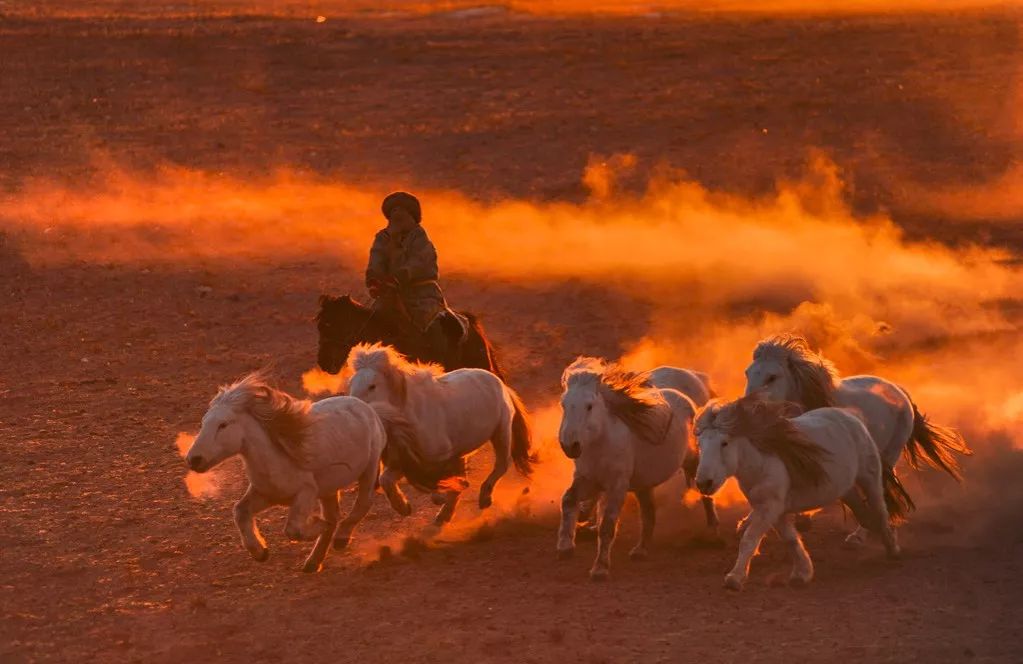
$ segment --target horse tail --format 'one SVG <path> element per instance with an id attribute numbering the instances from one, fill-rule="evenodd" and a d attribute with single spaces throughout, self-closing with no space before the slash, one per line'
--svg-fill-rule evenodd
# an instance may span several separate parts
<path id="1" fill-rule="evenodd" d="M 494 374 L 505 383 L 505 378 L 504 373 L 498 363 L 494 347 L 492 343 L 490 342 L 478 317 L 473 314 L 466 312 L 465 315 L 469 323 L 470 329 L 470 341 L 474 335 L 478 347 L 474 350 L 478 351 L 478 356 L 474 365 L 478 365 L 477 368 L 482 368 L 487 370 Z"/>
<path id="2" fill-rule="evenodd" d="M 883 468 L 882 475 L 883 492 L 890 523 L 897 523 L 903 521 L 910 511 L 915 510 L 915 503 L 895 473 L 894 468 Z"/>
<path id="3" fill-rule="evenodd" d="M 956 455 L 971 456 L 973 453 L 960 433 L 954 429 L 938 425 L 930 421 L 927 416 L 921 413 L 910 397 L 914 418 L 912 434 L 903 452 L 911 466 L 918 469 L 924 464 L 946 472 L 957 481 L 962 481 L 962 469 Z"/>
<path id="4" fill-rule="evenodd" d="M 383 424 L 386 435 L 385 447 L 381 458 L 385 466 L 400 471 L 414 488 L 426 492 L 435 492 L 441 485 L 463 478 L 465 474 L 465 461 L 460 457 L 438 463 L 425 461 L 419 452 L 418 437 L 415 427 L 400 410 L 387 403 L 372 403 L 371 406 Z"/>
<path id="5" fill-rule="evenodd" d="M 518 471 L 524 476 L 529 477 L 532 471 L 532 465 L 537 462 L 537 455 L 532 449 L 532 435 L 527 411 L 520 398 L 515 391 L 510 388 L 506 388 L 513 404 L 514 410 L 512 426 L 511 457 Z"/>

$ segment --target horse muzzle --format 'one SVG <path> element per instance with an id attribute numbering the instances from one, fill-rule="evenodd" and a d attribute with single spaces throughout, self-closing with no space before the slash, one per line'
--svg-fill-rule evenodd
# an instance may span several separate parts
<path id="1" fill-rule="evenodd" d="M 194 456 L 190 456 L 186 458 L 186 462 L 190 470 L 194 472 L 202 473 L 209 469 L 205 458 L 199 455 Z"/>
<path id="2" fill-rule="evenodd" d="M 567 445 L 563 444 L 561 446 L 566 456 L 571 459 L 576 459 L 580 457 L 582 452 L 582 446 L 579 441 L 575 441 Z"/>
<path id="3" fill-rule="evenodd" d="M 710 496 L 717 492 L 719 488 L 718 483 L 711 479 L 703 479 L 697 478 L 696 482 L 696 486 L 700 493 L 705 496 Z"/>

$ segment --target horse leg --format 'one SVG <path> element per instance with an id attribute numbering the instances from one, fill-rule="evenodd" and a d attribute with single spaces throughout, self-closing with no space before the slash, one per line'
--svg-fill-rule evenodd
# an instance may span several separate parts
<path id="1" fill-rule="evenodd" d="M 855 487 L 840 499 L 849 509 L 858 523 L 856 529 L 845 538 L 845 545 L 851 548 L 859 548 L 865 545 L 868 539 L 869 531 L 865 526 L 870 523 L 871 517 L 870 512 L 860 492 Z"/>
<path id="2" fill-rule="evenodd" d="M 257 562 L 265 562 L 269 556 L 269 550 L 255 522 L 255 515 L 263 511 L 275 503 L 258 492 L 250 485 L 243 496 L 235 505 L 233 509 L 234 520 L 239 531 L 243 546 Z"/>
<path id="3" fill-rule="evenodd" d="M 334 549 L 343 549 L 349 544 L 353 531 L 370 510 L 372 503 L 372 499 L 379 470 L 379 466 L 375 464 L 370 464 L 367 469 L 359 479 L 356 499 L 351 512 L 340 524 L 333 542 Z"/>
<path id="4" fill-rule="evenodd" d="M 587 493 L 587 483 L 581 477 L 575 477 L 572 483 L 563 495 L 561 505 L 562 516 L 558 534 L 557 554 L 559 559 L 565 559 L 571 557 L 575 548 L 575 538 L 581 503 L 590 499 Z"/>
<path id="5" fill-rule="evenodd" d="M 719 520 L 713 497 L 709 496 L 701 496 L 701 500 L 705 513 L 707 525 L 713 532 L 716 536 L 719 526 Z"/>
<path id="6" fill-rule="evenodd" d="M 460 499 L 461 490 L 449 489 L 440 494 L 443 498 L 443 504 L 441 508 L 438 512 L 435 519 L 435 525 L 441 526 L 451 521 L 456 507 Z"/>
<path id="7" fill-rule="evenodd" d="M 805 547 L 795 523 L 797 515 L 786 514 L 781 517 L 775 527 L 781 538 L 788 546 L 793 565 L 789 580 L 789 584 L 798 585 L 808 584 L 812 579 L 814 574 L 813 563 Z"/>
<path id="8" fill-rule="evenodd" d="M 596 558 L 590 572 L 590 579 L 597 581 L 609 579 L 610 558 L 610 552 L 615 538 L 618 520 L 627 490 L 626 482 L 622 481 L 619 485 L 613 487 L 607 491 L 604 509 L 601 516 L 598 534 L 598 550 Z"/>
<path id="9" fill-rule="evenodd" d="M 310 541 L 316 539 L 322 532 L 325 526 L 324 520 L 313 513 L 318 499 L 315 485 L 302 488 L 291 502 L 285 529 L 286 536 L 293 541 Z"/>
<path id="10" fill-rule="evenodd" d="M 652 537 L 656 519 L 656 509 L 653 498 L 653 491 L 650 487 L 634 491 L 640 506 L 642 529 L 640 542 L 630 551 L 629 557 L 634 560 L 642 560 L 647 558 L 649 548 L 652 542 Z"/>
<path id="11" fill-rule="evenodd" d="M 412 512 L 412 507 L 404 494 L 398 485 L 403 476 L 402 472 L 393 468 L 385 467 L 379 478 L 380 484 L 392 507 L 398 514 L 405 517 L 410 516 Z"/>
<path id="12" fill-rule="evenodd" d="M 884 492 L 880 472 L 873 477 L 861 483 L 860 487 L 863 492 L 871 520 L 862 523 L 868 524 L 881 538 L 889 558 L 897 558 L 902 554 L 895 531 L 891 524 L 884 496 Z"/>
<path id="13" fill-rule="evenodd" d="M 777 521 L 783 509 L 783 501 L 777 500 L 763 506 L 756 506 L 747 518 L 742 536 L 736 561 L 732 569 L 725 577 L 725 587 L 734 590 L 741 590 L 748 576 L 751 559 L 755 555 L 764 536 Z"/>
<path id="14" fill-rule="evenodd" d="M 325 523 L 323 530 L 318 537 L 312 550 L 303 565 L 303 571 L 307 573 L 315 573 L 320 571 L 338 522 L 339 514 L 339 495 L 337 491 L 329 496 L 319 498 Z"/>
<path id="15" fill-rule="evenodd" d="M 506 474 L 510 464 L 511 446 L 512 435 L 511 430 L 511 421 L 510 416 L 507 422 L 498 427 L 490 441 L 494 450 L 495 460 L 493 469 L 481 485 L 479 496 L 479 509 L 489 508 L 492 504 L 492 495 L 495 484 L 502 476 Z"/>

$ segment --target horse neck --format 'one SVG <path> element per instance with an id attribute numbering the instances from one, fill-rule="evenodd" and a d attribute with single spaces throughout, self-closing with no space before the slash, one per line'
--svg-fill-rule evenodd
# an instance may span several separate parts
<path id="1" fill-rule="evenodd" d="M 244 438 L 241 450 L 241 455 L 245 462 L 247 472 L 251 479 L 254 474 L 272 473 L 273 469 L 278 468 L 283 464 L 294 466 L 292 459 L 274 444 L 266 430 L 252 416 L 245 416 L 244 421 Z"/>
<path id="2" fill-rule="evenodd" d="M 757 484 L 764 474 L 765 455 L 749 441 L 744 439 L 732 443 L 740 446 L 735 476 L 741 486 L 751 486 Z"/>

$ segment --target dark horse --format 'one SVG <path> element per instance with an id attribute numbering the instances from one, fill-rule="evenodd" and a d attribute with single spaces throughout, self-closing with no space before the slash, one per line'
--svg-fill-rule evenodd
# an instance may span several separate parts
<path id="1" fill-rule="evenodd" d="M 438 357 L 424 341 L 421 335 L 393 313 L 382 310 L 376 311 L 346 295 L 338 296 L 321 295 L 316 320 L 319 334 L 318 363 L 320 368 L 332 374 L 337 373 L 346 363 L 352 348 L 359 343 L 381 343 L 392 346 L 412 360 L 439 364 L 448 371 L 460 368 L 483 368 L 504 379 L 495 357 L 493 348 L 476 316 L 461 312 L 468 322 L 467 329 L 463 329 L 462 323 L 447 313 L 442 314 L 442 322 L 449 343 L 443 357 Z"/>

